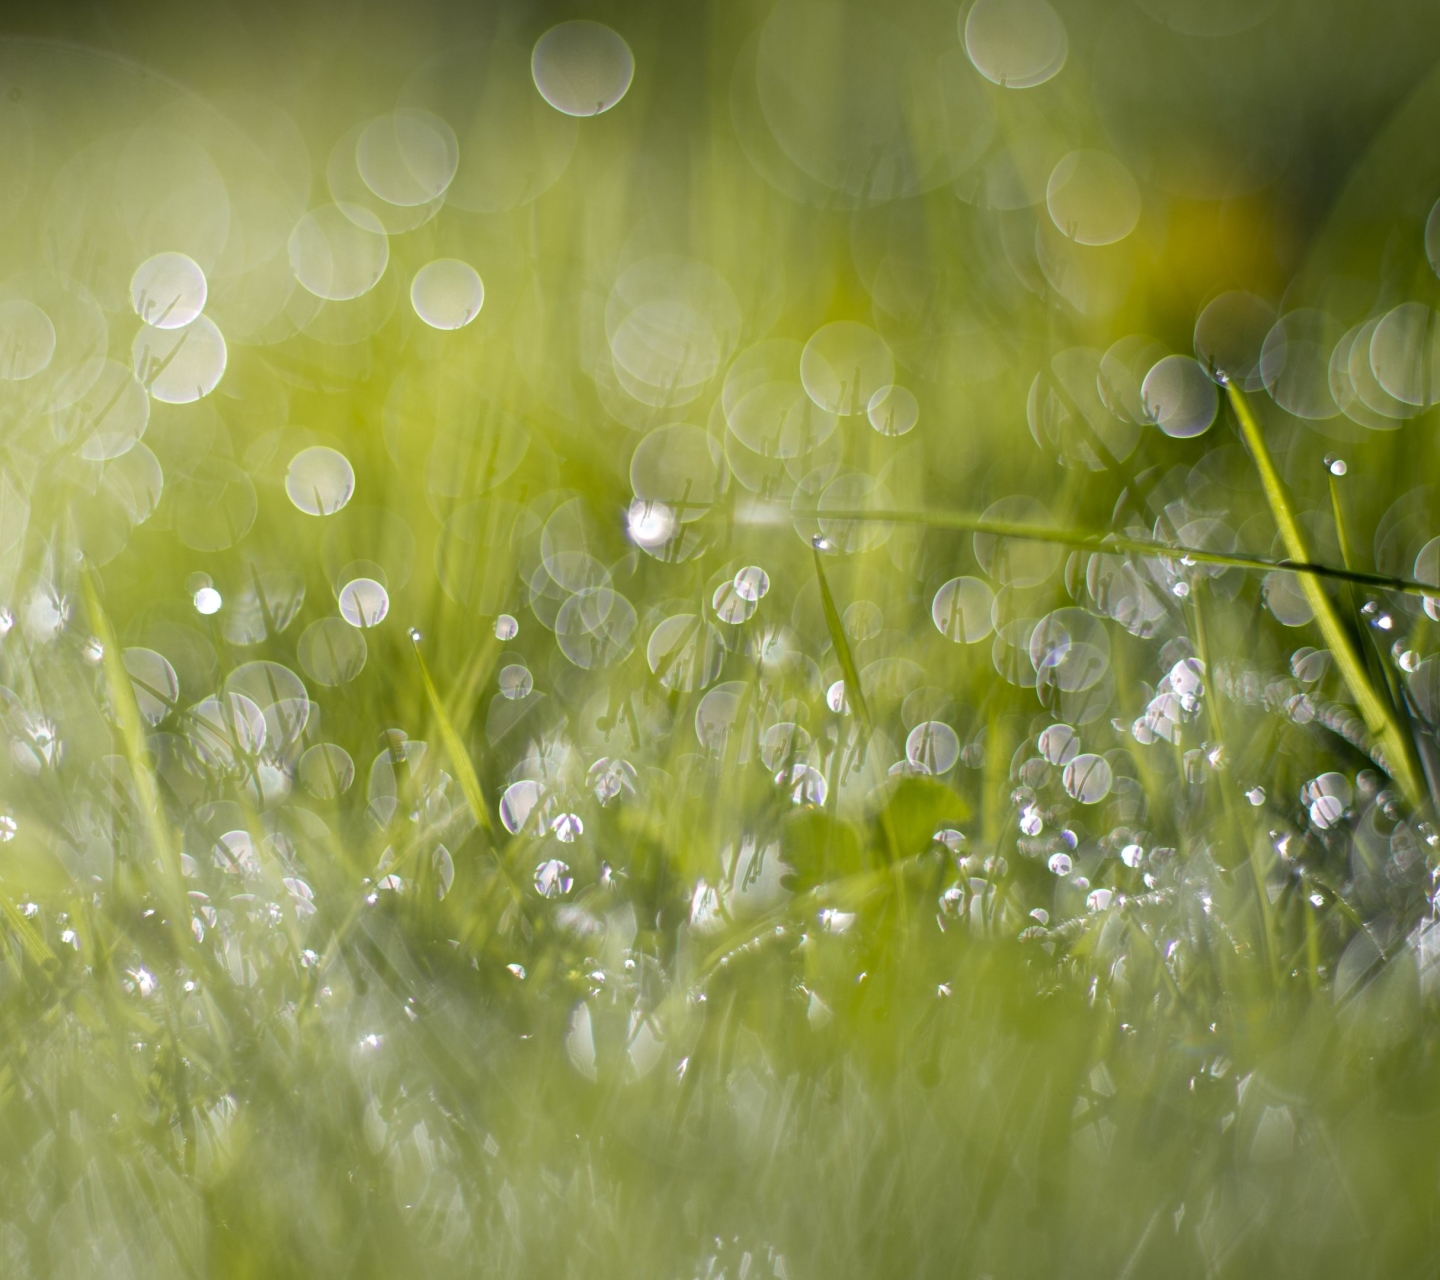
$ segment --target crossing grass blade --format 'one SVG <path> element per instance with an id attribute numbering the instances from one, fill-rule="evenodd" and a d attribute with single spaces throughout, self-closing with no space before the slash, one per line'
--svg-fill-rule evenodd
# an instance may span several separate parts
<path id="1" fill-rule="evenodd" d="M 1101 554 L 1129 553 L 1165 559 L 1262 572 L 1281 570 L 1305 577 L 1319 577 L 1413 595 L 1434 596 L 1437 588 L 1412 579 L 1370 572 L 1347 565 L 1337 566 L 1294 558 L 1278 559 L 1198 549 L 1116 533 L 1100 533 L 1079 529 L 997 520 L 967 513 L 926 510 L 825 510 L 825 519 L 864 522 L 915 524 L 931 528 L 1048 543 Z M 818 512 L 800 513 L 813 518 Z"/>

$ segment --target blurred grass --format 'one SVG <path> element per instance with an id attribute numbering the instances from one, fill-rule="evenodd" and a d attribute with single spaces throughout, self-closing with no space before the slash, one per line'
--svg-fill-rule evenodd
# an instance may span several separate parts
<path id="1" fill-rule="evenodd" d="M 154 515 L 113 522 L 114 467 L 80 459 L 35 383 L 0 387 L 2 763 L 0 873 L 0 1276 L 635 1275 L 650 1277 L 1423 1275 L 1440 1261 L 1433 806 L 1421 765 L 1435 744 L 1437 650 L 1416 556 L 1433 534 L 1434 408 L 1383 431 L 1347 418 L 1298 419 L 1260 389 L 1194 440 L 1143 426 L 1118 458 L 1053 360 L 1139 333 L 1188 354 L 1198 310 L 1225 288 L 1331 312 L 1342 329 L 1436 294 L 1423 231 L 1440 183 L 1431 10 L 1390 0 L 1370 7 L 1284 4 L 1236 35 L 1167 34 L 1201 6 L 1057 4 L 1071 43 L 1064 73 L 1026 91 L 978 83 L 948 7 L 838 8 L 840 25 L 889 21 L 928 57 L 948 50 L 995 115 L 995 172 L 1034 141 L 1122 150 L 1141 183 L 1143 217 L 1129 238 L 1082 252 L 1055 232 L 1041 196 L 1010 209 L 962 200 L 968 174 L 897 199 L 857 200 L 802 166 L 769 129 L 735 87 L 768 7 L 151 6 L 7 14 L 0 71 L 32 132 L 11 120 L 4 277 L 59 259 L 101 298 L 99 352 L 130 362 L 129 255 L 165 196 L 181 210 L 157 235 L 199 234 L 185 183 L 128 196 L 114 156 L 162 156 L 156 125 L 209 149 L 240 232 L 207 268 L 230 362 L 215 392 L 186 407 L 153 402 L 144 439 L 165 479 Z M 573 145 L 549 189 L 486 212 L 451 202 L 388 240 L 389 266 L 371 295 L 319 304 L 294 283 L 284 243 L 294 217 L 327 200 L 336 139 L 423 86 L 428 62 L 458 50 L 476 114 L 497 122 L 496 169 Z M 730 361 L 768 337 L 800 345 L 837 319 L 881 332 L 921 410 L 914 433 L 891 439 L 851 413 L 810 469 L 739 450 L 723 394 Z M 702 392 L 682 404 L 616 373 L 607 309 L 625 269 L 661 253 L 701 261 L 726 281 L 740 318 Z M 538 116 L 527 56 L 540 33 L 572 16 L 611 23 L 635 51 L 635 84 L 595 120 Z M 299 674 L 311 705 L 297 739 L 248 752 L 234 719 L 207 740 L 195 708 L 257 659 Z M 322 683 L 301 639 L 359 567 L 385 578 L 390 607 L 353 679 Z M 635 450 L 673 418 L 731 452 L 711 493 L 640 493 Z M 425 328 L 407 297 L 416 269 L 448 255 L 474 262 L 487 287 L 479 318 L 452 334 Z M 315 443 L 343 451 L 357 478 L 350 506 L 315 519 L 285 496 L 288 459 Z M 796 50 L 797 106 L 857 129 L 883 45 L 831 84 Z M 1168 160 L 1206 162 L 1235 137 L 1276 145 L 1264 183 L 1176 191 Z M 952 644 L 930 615 L 937 590 L 961 574 L 987 584 L 982 639 Z M 1065 689 L 1035 624 L 1053 618 L 1103 648 L 1103 675 Z M 1089 804 L 1039 737 L 1069 723 L 1114 777 Z M 143 646 L 172 662 L 176 701 L 147 725 L 124 654 Z M 1175 94 L 1112 61 L 1131 39 L 1193 54 Z M 908 733 L 934 721 L 954 729 L 959 760 L 931 777 L 905 753 Z M 771 587 L 741 622 L 716 620 L 742 566 L 764 567 Z M 647 548 L 627 521 L 637 499 L 668 509 L 679 533 Z M 343 747 L 355 781 L 305 781 L 302 749 Z M 1026 412 L 1031 385 L 1059 402 L 1053 439 Z M 557 638 L 562 595 L 604 615 Z M 1226 521 L 1227 547 L 1187 547 L 1201 519 Z M 815 475 L 831 464 L 868 483 L 834 496 Z M 1277 603 L 1295 572 L 1314 624 Z M 195 611 L 197 572 L 224 597 L 214 616 Z M 1347 798 L 1334 818 L 1312 800 L 1338 776 Z M 535 689 L 507 699 L 498 681 L 523 666 Z M 1021 494 L 1049 523 L 992 508 Z M 661 624 L 685 616 L 668 650 L 648 652 Z"/>

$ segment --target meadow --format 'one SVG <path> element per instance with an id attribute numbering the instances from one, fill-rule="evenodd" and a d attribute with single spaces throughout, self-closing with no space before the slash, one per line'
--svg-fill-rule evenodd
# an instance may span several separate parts
<path id="1" fill-rule="evenodd" d="M 1440 141 L 1439 14 L 1409 0 L 1012 0 L 457 6 L 149 4 L 16 12 L 0 21 L 0 1273 L 7 1277 L 628 1276 L 671 1280 L 854 1277 L 1423 1276 L 1440 1265 L 1440 515 Z"/>

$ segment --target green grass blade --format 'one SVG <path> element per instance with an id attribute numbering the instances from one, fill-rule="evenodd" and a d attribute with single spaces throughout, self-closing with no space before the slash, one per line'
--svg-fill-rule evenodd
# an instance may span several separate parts
<path id="1" fill-rule="evenodd" d="M 150 755 L 144 723 L 113 627 L 100 602 L 91 573 L 87 566 L 81 574 L 82 588 L 91 625 L 102 646 L 102 670 L 120 729 L 123 747 L 146 824 L 150 842 L 162 868 L 167 896 L 172 899 L 172 912 L 178 912 L 177 920 L 186 920 L 183 883 L 178 853 L 173 844 Z"/>
<path id="2" fill-rule="evenodd" d="M 493 836 L 494 832 L 480 783 L 467 752 L 438 692 L 420 650 L 418 637 L 412 634 L 412 645 L 419 667 L 426 696 L 436 720 L 442 742 L 456 772 L 457 778 L 476 822 L 487 834 Z"/>
<path id="3" fill-rule="evenodd" d="M 871 731 L 873 722 L 862 691 L 858 670 L 825 574 L 820 551 L 816 548 L 813 552 L 816 573 L 827 630 L 841 668 L 844 681 L 846 698 L 854 709 L 867 736 Z"/>
<path id="4" fill-rule="evenodd" d="M 832 510 L 797 513 L 832 520 L 917 524 L 932 528 L 1050 543 L 1101 554 L 1132 553 L 1147 556 L 1263 572 L 1281 570 L 1299 575 L 1336 579 L 1380 590 L 1398 591 L 1406 594 L 1436 596 L 1438 587 L 1415 580 L 1292 558 L 1278 560 L 1265 557 L 1210 551 L 1125 535 L 995 520 L 966 513 L 919 510 Z"/>
<path id="5" fill-rule="evenodd" d="M 1372 685 L 1349 634 L 1317 577 L 1312 572 L 1299 575 L 1302 588 L 1338 669 L 1373 737 L 1381 744 L 1392 775 L 1411 805 L 1419 806 L 1425 795 L 1410 745 L 1390 710 Z M 1297 562 L 1309 562 L 1306 542 L 1260 428 L 1241 390 L 1232 382 L 1226 382 L 1226 392 L 1260 475 L 1263 490 L 1290 557 Z"/>

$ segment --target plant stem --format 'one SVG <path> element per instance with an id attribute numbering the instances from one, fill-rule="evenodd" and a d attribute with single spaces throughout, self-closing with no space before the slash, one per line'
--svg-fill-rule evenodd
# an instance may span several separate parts
<path id="1" fill-rule="evenodd" d="M 1101 554 L 1129 553 L 1259 571 L 1283 570 L 1305 577 L 1325 577 L 1407 594 L 1437 596 L 1440 590 L 1418 581 L 1296 559 L 1281 560 L 1178 546 L 1150 539 L 988 519 L 964 513 L 912 510 L 831 510 L 795 513 L 832 520 L 919 524 L 929 527 L 1056 544 Z"/>

